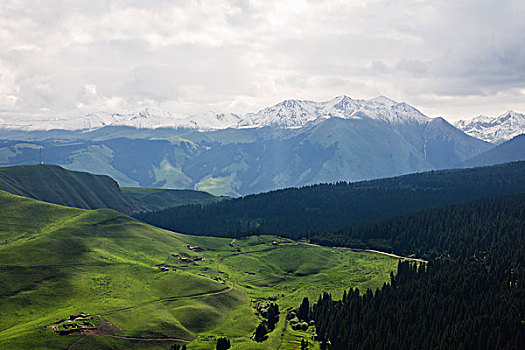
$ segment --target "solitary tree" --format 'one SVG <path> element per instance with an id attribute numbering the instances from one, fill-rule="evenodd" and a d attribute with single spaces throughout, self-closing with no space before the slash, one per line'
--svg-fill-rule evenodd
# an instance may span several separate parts
<path id="1" fill-rule="evenodd" d="M 308 342 L 303 338 L 301 341 L 301 350 L 307 350 L 308 346 Z"/>
<path id="2" fill-rule="evenodd" d="M 257 328 L 255 332 L 255 334 L 254 338 L 257 342 L 261 342 L 265 340 L 266 338 L 267 330 L 265 325 L 261 322 Z"/>
<path id="3" fill-rule="evenodd" d="M 300 320 L 308 321 L 309 319 L 309 301 L 307 297 L 305 297 L 302 302 L 299 308 L 297 315 Z"/>
<path id="4" fill-rule="evenodd" d="M 225 350 L 230 349 L 231 345 L 230 346 L 230 341 L 226 338 L 222 337 L 217 339 L 216 350 Z"/>

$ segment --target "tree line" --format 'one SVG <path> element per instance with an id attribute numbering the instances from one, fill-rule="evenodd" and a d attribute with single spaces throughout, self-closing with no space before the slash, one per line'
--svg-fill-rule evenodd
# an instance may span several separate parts
<path id="1" fill-rule="evenodd" d="M 325 184 L 279 190 L 206 205 L 193 205 L 166 209 L 159 211 L 140 213 L 134 217 L 150 224 L 177 232 L 202 235 L 239 237 L 256 234 L 274 234 L 294 238 L 308 237 L 316 233 L 332 232 L 359 226 L 426 209 L 467 202 L 475 199 L 490 198 L 517 193 L 525 193 L 525 162 L 516 162 L 496 166 L 467 169 L 436 171 L 391 178 L 352 183 L 341 182 L 333 184 Z"/>
<path id="2" fill-rule="evenodd" d="M 472 201 L 468 203 L 448 206 L 426 210 L 421 212 L 396 217 L 379 222 L 332 232 L 320 232 L 306 235 L 311 241 L 323 245 L 378 248 L 395 252 L 404 255 L 414 255 L 426 258 L 446 257 L 463 258 L 484 256 L 497 244 L 513 245 L 511 237 L 519 237 L 521 233 L 525 232 L 524 222 L 525 214 L 525 194 L 517 194 L 509 196 Z"/>
<path id="3" fill-rule="evenodd" d="M 430 210 L 369 227 L 359 233 L 371 237 L 384 236 L 389 232 L 389 238 L 395 247 L 408 250 L 417 249 L 432 256 L 427 264 L 400 262 L 396 274 L 391 274 L 391 280 L 378 290 L 362 292 L 356 288 L 344 293 L 342 300 L 335 300 L 325 292 L 309 310 L 307 318 L 315 322 L 318 340 L 324 349 L 522 349 L 525 343 L 525 194 L 502 198 L 476 201 L 468 204 Z M 305 300 L 299 308 L 304 310 Z"/>
<path id="4" fill-rule="evenodd" d="M 435 260 L 425 266 L 401 261 L 396 276 L 392 275 L 391 282 L 374 293 L 370 290 L 362 293 L 357 289 L 350 289 L 341 300 L 334 300 L 325 292 L 310 310 L 309 317 L 316 322 L 316 338 L 324 349 L 504 349 L 521 349 L 525 343 L 524 307 L 525 291 L 522 285 L 524 278 L 522 265 L 518 272 L 498 264 L 488 265 L 478 261 L 463 261 Z M 491 268 L 501 273 L 491 272 Z"/>

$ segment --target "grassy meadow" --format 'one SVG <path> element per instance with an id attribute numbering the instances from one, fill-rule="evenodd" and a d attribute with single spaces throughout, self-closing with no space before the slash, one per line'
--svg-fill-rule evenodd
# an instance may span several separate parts
<path id="1" fill-rule="evenodd" d="M 108 209 L 91 210 L 73 209 L 0 192 L 0 349 L 44 348 L 51 349 L 133 348 L 169 349 L 173 344 L 187 343 L 188 349 L 213 349 L 218 336 L 226 336 L 231 340 L 233 349 L 298 349 L 302 338 L 312 337 L 313 326 L 306 331 L 294 331 L 284 322 L 287 308 L 297 307 L 306 295 L 314 302 L 322 291 L 328 291 L 338 298 L 344 289 L 357 286 L 363 290 L 380 287 L 397 265 L 396 259 L 376 254 L 310 246 L 272 236 L 254 236 L 239 240 L 184 235 L 155 228 Z M 47 326 L 79 312 L 98 315 L 121 329 L 110 336 L 73 335 L 61 336 L 54 334 Z M 276 328 L 263 343 L 251 342 L 250 338 L 259 322 L 251 303 L 261 298 L 275 298 L 282 314 Z"/>

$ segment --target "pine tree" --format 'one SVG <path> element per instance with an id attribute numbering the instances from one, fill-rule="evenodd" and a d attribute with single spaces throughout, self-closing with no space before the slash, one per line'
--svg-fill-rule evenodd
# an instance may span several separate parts
<path id="1" fill-rule="evenodd" d="M 305 321 L 309 321 L 309 311 L 310 313 L 309 306 L 309 299 L 306 297 L 305 297 L 302 302 L 298 310 L 297 315 L 299 319 Z"/>
<path id="2" fill-rule="evenodd" d="M 261 342 L 265 340 L 266 338 L 267 330 L 265 324 L 262 322 L 261 322 L 256 329 L 255 333 L 254 338 L 257 342 Z"/>
<path id="3" fill-rule="evenodd" d="M 301 350 L 306 350 L 308 347 L 308 342 L 303 338 L 301 341 Z"/>
<path id="4" fill-rule="evenodd" d="M 226 350 L 230 348 L 231 347 L 230 342 L 227 338 L 223 337 L 221 337 L 217 339 L 216 350 Z"/>

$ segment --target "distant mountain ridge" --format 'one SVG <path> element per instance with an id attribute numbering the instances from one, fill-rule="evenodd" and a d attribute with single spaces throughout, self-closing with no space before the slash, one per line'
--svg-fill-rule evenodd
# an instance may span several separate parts
<path id="1" fill-rule="evenodd" d="M 81 116 L 61 117 L 17 118 L 16 120 L 0 118 L 0 130 L 21 130 L 26 131 L 51 130 L 92 131 L 111 126 L 116 127 L 130 127 L 140 129 L 159 129 L 163 128 L 180 129 L 189 129 L 204 132 L 218 130 L 259 128 L 298 129 L 312 126 L 333 118 L 349 120 L 375 120 L 397 125 L 416 123 L 425 124 L 436 118 L 430 118 L 412 106 L 404 102 L 399 103 L 382 95 L 371 99 L 354 99 L 346 95 L 342 95 L 327 101 L 320 102 L 308 100 L 289 99 L 262 109 L 255 113 L 238 114 L 209 112 L 190 115 L 184 115 L 158 109 L 148 108 L 135 112 L 123 114 L 102 111 Z M 471 136 L 490 143 L 499 144 L 525 132 L 525 114 L 509 111 L 497 117 L 479 116 L 471 119 L 455 121 L 453 126 Z"/>
<path id="2" fill-rule="evenodd" d="M 466 134 L 441 118 L 429 118 L 412 106 L 380 96 L 369 100 L 353 99 L 347 96 L 340 96 L 328 101 L 287 100 L 257 112 L 244 115 L 210 113 L 186 117 L 148 110 L 127 115 L 93 114 L 78 120 L 76 125 L 85 125 L 81 130 L 66 130 L 72 126 L 73 120 L 58 120 L 51 123 L 32 124 L 21 130 L 12 126 L 0 128 L 0 165 L 34 164 L 36 153 L 42 148 L 46 163 L 58 164 L 68 169 L 109 175 L 122 186 L 135 187 L 155 187 L 200 190 L 219 196 L 224 195 L 234 197 L 282 188 L 341 181 L 357 181 L 453 167 L 466 160 L 489 150 L 493 145 Z M 41 127 L 50 128 L 55 130 L 30 130 Z"/>
<path id="3" fill-rule="evenodd" d="M 507 112 L 497 117 L 478 116 L 469 120 L 460 120 L 454 123 L 454 126 L 466 133 L 472 136 L 491 143 L 499 144 L 509 140 L 518 135 L 525 133 L 525 114 L 518 113 L 513 111 L 507 111 Z"/>
<path id="4" fill-rule="evenodd" d="M 496 147 L 478 155 L 461 163 L 462 168 L 463 167 L 488 166 L 510 162 L 525 160 L 525 134 L 521 134 L 501 144 Z"/>
<path id="5" fill-rule="evenodd" d="M 352 119 L 372 119 L 393 123 L 416 122 L 427 123 L 430 119 L 415 108 L 403 102 L 399 103 L 384 96 L 380 96 L 369 100 L 354 99 L 345 95 L 323 102 L 319 102 L 304 100 L 286 100 L 270 107 L 265 108 L 256 113 L 248 113 L 243 115 L 208 112 L 189 116 L 179 115 L 164 111 L 147 108 L 141 111 L 127 114 L 111 113 L 105 112 L 91 113 L 85 116 L 65 118 L 18 119 L 15 123 L 0 119 L 0 128 L 18 130 L 49 130 L 53 129 L 70 130 L 94 130 L 108 126 L 125 126 L 154 129 L 159 128 L 186 128 L 204 131 L 232 128 L 256 128 L 267 127 L 290 128 L 299 128 L 331 118 Z"/>
<path id="6" fill-rule="evenodd" d="M 402 122 L 367 117 L 322 119 L 299 128 L 234 128 L 206 131 L 191 129 L 142 129 L 112 126 L 90 131 L 34 131 L 0 130 L 0 164 L 9 165 L 34 164 L 41 148 L 45 162 L 60 165 L 67 169 L 109 175 L 122 186 L 190 189 L 234 197 L 281 188 L 339 181 L 356 181 L 452 167 L 491 148 L 490 144 L 467 135 L 440 118 L 426 119 L 414 111 L 415 115 L 401 115 Z M 398 105 L 397 113 L 406 108 Z"/>

